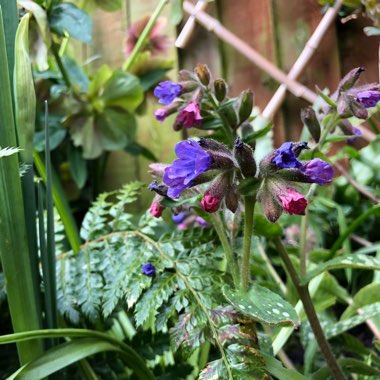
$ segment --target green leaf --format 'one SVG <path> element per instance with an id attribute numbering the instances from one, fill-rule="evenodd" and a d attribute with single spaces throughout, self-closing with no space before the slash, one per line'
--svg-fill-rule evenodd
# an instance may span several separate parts
<path id="1" fill-rule="evenodd" d="M 165 75 L 168 71 L 168 69 L 156 69 L 154 70 L 146 72 L 148 73 L 141 74 L 138 76 L 140 81 L 140 83 L 145 93 L 147 91 L 159 82 Z"/>
<path id="2" fill-rule="evenodd" d="M 170 19 L 173 24 L 174 25 L 178 25 L 181 21 L 183 17 L 183 0 L 172 0 L 171 4 L 171 8 Z"/>
<path id="3" fill-rule="evenodd" d="M 66 136 L 67 132 L 67 130 L 66 129 L 61 127 L 62 126 L 52 126 L 54 127 L 49 127 L 49 145 L 50 151 L 54 150 L 55 149 L 59 146 Z M 45 131 L 44 130 L 40 131 L 39 131 L 34 134 L 34 144 L 35 150 L 39 152 L 43 152 L 45 149 Z"/>
<path id="4" fill-rule="evenodd" d="M 308 283 L 311 279 L 322 273 L 326 271 L 337 269 L 346 268 L 356 268 L 374 270 L 380 270 L 380 259 L 373 257 L 361 254 L 350 254 L 348 255 L 340 256 L 328 261 L 318 265 L 316 268 L 308 272 L 306 276 L 301 280 L 301 283 L 304 284 Z"/>
<path id="5" fill-rule="evenodd" d="M 99 69 L 96 73 L 96 74 L 92 79 L 89 85 L 89 89 L 88 94 L 89 98 L 97 96 L 108 80 L 112 77 L 113 73 L 112 69 L 107 65 L 103 64 Z"/>
<path id="6" fill-rule="evenodd" d="M 80 150 L 70 144 L 68 147 L 68 157 L 70 169 L 70 172 L 74 180 L 79 188 L 83 188 L 87 178 L 87 166 L 85 161 Z"/>
<path id="7" fill-rule="evenodd" d="M 33 160 L 33 136 L 35 128 L 36 104 L 36 97 L 31 67 L 31 63 L 29 57 L 29 21 L 32 14 L 28 13 L 22 17 L 16 34 L 15 49 L 15 72 L 14 77 L 17 79 L 14 83 L 15 105 L 15 118 L 18 134 L 19 144 L 22 150 L 20 156 L 24 162 L 30 164 Z"/>
<path id="8" fill-rule="evenodd" d="M 248 291 L 245 293 L 231 289 L 229 286 L 225 285 L 222 290 L 224 295 L 234 308 L 253 319 L 262 323 L 277 326 L 281 325 L 290 326 L 297 326 L 299 322 L 296 312 L 291 305 L 277 294 L 257 284 L 253 284 Z"/>
<path id="9" fill-rule="evenodd" d="M 341 320 L 344 320 L 356 314 L 359 308 L 379 301 L 380 287 L 380 282 L 375 282 L 369 284 L 358 291 L 355 295 L 351 304 L 347 308 L 341 316 Z"/>
<path id="10" fill-rule="evenodd" d="M 88 92 L 89 88 L 89 80 L 87 76 L 84 72 L 82 68 L 71 58 L 67 56 L 63 56 L 62 58 L 62 62 L 71 82 L 74 86 L 78 87 L 81 92 Z"/>
<path id="11" fill-rule="evenodd" d="M 282 236 L 282 229 L 280 225 L 276 223 L 272 223 L 267 220 L 264 216 L 260 214 L 256 214 L 254 217 L 254 232 L 253 230 L 254 235 L 263 236 L 268 238 L 272 238 L 278 236 Z"/>
<path id="12" fill-rule="evenodd" d="M 335 108 L 337 107 L 337 106 L 334 100 L 332 100 L 329 96 L 325 94 L 326 93 L 317 87 L 319 86 L 316 86 L 316 89 L 318 94 L 326 103 Z"/>
<path id="13" fill-rule="evenodd" d="M 306 377 L 295 370 L 293 369 L 288 369 L 283 366 L 281 362 L 276 359 L 275 358 L 261 352 L 266 364 L 266 369 L 270 374 L 274 376 L 279 380 L 306 380 Z"/>
<path id="14" fill-rule="evenodd" d="M 111 78 L 106 82 L 102 96 L 102 98 L 107 106 L 119 106 L 130 112 L 132 112 L 140 105 L 143 100 L 143 89 L 140 84 L 139 79 L 133 75 L 127 72 L 120 70 L 116 70 L 113 74 Z"/>
<path id="15" fill-rule="evenodd" d="M 61 36 L 65 36 L 66 33 L 72 37 L 86 43 L 90 43 L 92 39 L 92 19 L 88 14 L 71 3 L 62 3 L 53 7 L 49 16 L 49 24 L 52 31 Z"/>
<path id="16" fill-rule="evenodd" d="M 244 135 L 244 140 L 246 143 L 250 143 L 264 136 L 272 130 L 274 124 L 270 123 L 267 126 L 259 130 L 253 132 L 245 136 Z"/>

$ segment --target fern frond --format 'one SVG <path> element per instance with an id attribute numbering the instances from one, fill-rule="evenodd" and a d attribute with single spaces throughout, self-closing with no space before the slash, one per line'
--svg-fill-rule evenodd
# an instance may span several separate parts
<path id="1" fill-rule="evenodd" d="M 21 149 L 16 147 L 7 147 L 3 148 L 0 148 L 0 158 L 1 158 L 12 155 L 21 151 Z"/>

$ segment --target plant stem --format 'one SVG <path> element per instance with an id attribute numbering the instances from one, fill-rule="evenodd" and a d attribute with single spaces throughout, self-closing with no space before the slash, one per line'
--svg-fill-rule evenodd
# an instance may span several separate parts
<path id="1" fill-rule="evenodd" d="M 68 74 L 57 49 L 56 45 L 53 42 L 51 45 L 51 49 L 59 69 L 62 75 L 62 77 L 67 87 L 70 89 L 72 88 L 72 85 Z"/>
<path id="2" fill-rule="evenodd" d="M 337 361 L 325 336 L 321 326 L 308 290 L 308 285 L 300 285 L 300 279 L 293 265 L 286 249 L 278 237 L 273 240 L 277 250 L 283 261 L 293 283 L 303 304 L 305 312 L 315 336 L 318 345 L 325 359 L 333 377 L 336 380 L 344 380 L 345 378 L 343 373 Z"/>
<path id="3" fill-rule="evenodd" d="M 243 251 L 241 266 L 241 287 L 243 291 L 247 291 L 250 279 L 250 262 L 251 248 L 251 244 L 253 229 L 254 210 L 255 204 L 255 198 L 252 196 L 244 196 L 245 206 L 244 229 Z"/>
<path id="4" fill-rule="evenodd" d="M 300 259 L 300 264 L 301 276 L 307 275 L 306 274 L 307 264 L 306 243 L 307 227 L 308 209 L 307 209 L 303 218 L 301 218 L 300 237 L 299 251 Z"/>
<path id="5" fill-rule="evenodd" d="M 230 268 L 235 288 L 239 288 L 239 274 L 237 265 L 234 258 L 232 249 L 230 245 L 221 220 L 218 215 L 213 214 L 212 216 L 213 220 L 213 224 L 222 245 L 224 251 L 228 266 Z"/>
<path id="6" fill-rule="evenodd" d="M 144 44 L 146 39 L 148 36 L 160 14 L 167 3 L 169 3 L 169 0 L 160 0 L 159 4 L 158 4 L 150 18 L 148 22 L 140 36 L 131 54 L 128 58 L 123 68 L 124 71 L 128 71 L 130 69 Z"/>

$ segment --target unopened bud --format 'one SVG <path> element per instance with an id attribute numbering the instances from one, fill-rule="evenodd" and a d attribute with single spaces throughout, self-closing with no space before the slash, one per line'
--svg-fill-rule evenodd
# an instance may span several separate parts
<path id="1" fill-rule="evenodd" d="M 260 202 L 263 210 L 266 217 L 270 222 L 275 223 L 282 214 L 283 210 L 277 198 L 272 193 L 268 187 L 266 181 L 262 186 L 258 194 L 258 199 Z"/>
<path id="2" fill-rule="evenodd" d="M 350 105 L 351 106 L 351 110 L 354 116 L 360 119 L 362 119 L 364 120 L 368 118 L 368 112 L 365 106 L 355 100 L 353 100 Z"/>
<path id="3" fill-rule="evenodd" d="M 208 86 L 210 82 L 211 75 L 207 65 L 203 64 L 199 64 L 195 67 L 194 72 L 200 81 L 203 85 Z"/>
<path id="4" fill-rule="evenodd" d="M 344 76 L 344 77 L 340 82 L 338 86 L 338 92 L 340 95 L 340 93 L 348 90 L 353 87 L 358 80 L 362 72 L 365 71 L 363 67 L 359 67 L 352 70 Z"/>
<path id="5" fill-rule="evenodd" d="M 149 165 L 150 170 L 151 169 L 150 173 L 154 176 L 160 178 L 162 178 L 164 174 L 165 169 L 169 166 L 168 164 L 158 163 L 153 163 Z"/>
<path id="6" fill-rule="evenodd" d="M 209 191 L 205 193 L 201 201 L 201 205 L 203 210 L 209 213 L 213 213 L 217 211 L 219 208 L 221 200 L 218 196 L 215 196 L 211 195 Z"/>
<path id="7" fill-rule="evenodd" d="M 253 156 L 253 151 L 251 147 L 238 138 L 237 138 L 235 142 L 234 149 L 234 154 L 235 158 L 239 165 L 241 171 L 244 177 L 254 177 L 256 173 L 257 168 L 256 163 Z"/>
<path id="8" fill-rule="evenodd" d="M 220 108 L 220 112 L 226 119 L 230 127 L 234 129 L 238 126 L 238 117 L 236 113 L 236 111 L 232 104 L 224 105 Z"/>
<path id="9" fill-rule="evenodd" d="M 239 203 L 239 196 L 236 190 L 236 187 L 234 186 L 230 186 L 226 195 L 225 196 L 225 200 L 226 206 L 231 212 L 235 213 L 238 207 Z"/>
<path id="10" fill-rule="evenodd" d="M 303 150 L 305 150 L 310 149 L 307 142 L 294 142 L 292 148 L 293 154 L 294 152 L 295 157 L 299 157 L 299 156 Z"/>
<path id="11" fill-rule="evenodd" d="M 231 169 L 236 166 L 233 156 L 231 152 L 228 147 L 221 143 L 213 139 L 201 138 L 199 144 L 213 159 L 213 163 L 211 167 L 213 169 L 222 169 L 226 170 Z"/>
<path id="12" fill-rule="evenodd" d="M 225 99 L 227 92 L 227 86 L 226 82 L 223 79 L 219 78 L 221 79 L 216 79 L 214 82 L 214 90 L 216 98 L 219 102 L 221 102 Z"/>
<path id="13" fill-rule="evenodd" d="M 161 200 L 163 199 L 160 195 L 156 195 L 154 198 L 149 210 L 150 214 L 155 217 L 157 218 L 161 217 L 163 210 L 164 212 L 165 207 L 161 205 Z"/>
<path id="14" fill-rule="evenodd" d="M 308 129 L 312 137 L 316 143 L 318 143 L 320 138 L 321 130 L 320 124 L 318 120 L 315 112 L 313 108 L 312 107 L 308 107 L 301 110 L 301 119 Z"/>
<path id="15" fill-rule="evenodd" d="M 360 119 L 366 119 L 368 116 L 368 112 L 364 105 L 357 102 L 353 96 L 343 93 L 339 98 L 337 105 L 337 110 L 339 115 L 343 118 L 347 118 L 353 116 L 353 115 Z"/>
<path id="16" fill-rule="evenodd" d="M 178 76 L 180 81 L 196 81 L 196 76 L 191 71 L 182 69 L 184 70 L 182 70 L 179 71 Z"/>
<path id="17" fill-rule="evenodd" d="M 239 124 L 243 123 L 246 120 L 250 117 L 253 107 L 253 92 L 250 90 L 246 90 L 241 93 L 241 94 L 239 98 L 239 107 L 238 111 L 239 119 Z"/>
<path id="18" fill-rule="evenodd" d="M 148 190 L 153 191 L 162 196 L 165 197 L 167 196 L 168 187 L 166 185 L 162 184 L 157 184 L 159 183 L 155 180 L 148 186 Z"/>

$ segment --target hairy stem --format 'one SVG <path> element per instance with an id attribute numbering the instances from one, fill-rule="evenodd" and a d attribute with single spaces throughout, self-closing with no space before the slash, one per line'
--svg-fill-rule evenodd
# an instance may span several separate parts
<path id="1" fill-rule="evenodd" d="M 212 216 L 213 220 L 213 224 L 222 245 L 224 251 L 228 266 L 230 269 L 234 284 L 237 289 L 239 285 L 239 277 L 238 268 L 236 262 L 234 258 L 232 249 L 227 236 L 225 232 L 224 227 L 220 218 L 218 215 L 213 214 Z"/>
<path id="2" fill-rule="evenodd" d="M 306 210 L 305 216 L 301 219 L 300 236 L 299 252 L 300 258 L 300 264 L 301 276 L 302 276 L 306 275 L 307 265 L 307 255 L 306 248 L 307 228 L 308 210 Z"/>
<path id="3" fill-rule="evenodd" d="M 325 359 L 333 377 L 336 380 L 344 380 L 345 378 L 343 373 L 338 363 L 324 334 L 313 304 L 307 285 L 300 285 L 300 279 L 293 265 L 286 249 L 278 237 L 273 240 L 279 254 L 284 263 L 285 266 L 303 304 L 305 312 L 315 336 L 318 345 Z"/>
<path id="4" fill-rule="evenodd" d="M 126 72 L 130 69 L 142 48 L 144 44 L 146 39 L 154 26 L 154 25 L 166 4 L 169 3 L 169 0 L 160 0 L 159 4 L 158 4 L 150 18 L 147 24 L 139 37 L 135 46 L 131 54 L 128 58 L 123 68 Z"/>
<path id="5" fill-rule="evenodd" d="M 255 202 L 255 198 L 251 196 L 244 196 L 245 204 L 244 230 L 243 250 L 241 266 L 241 287 L 243 291 L 247 291 L 250 279 L 250 262 L 251 248 L 251 244 L 253 229 L 253 223 Z"/>

